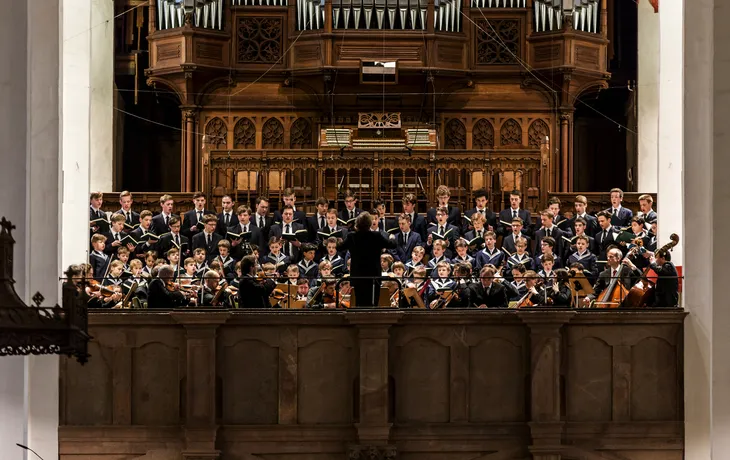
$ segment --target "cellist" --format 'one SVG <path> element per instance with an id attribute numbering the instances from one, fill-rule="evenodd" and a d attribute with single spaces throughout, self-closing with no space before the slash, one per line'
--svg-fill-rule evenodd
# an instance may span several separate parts
<path id="1" fill-rule="evenodd" d="M 610 286 L 613 279 L 620 275 L 619 282 L 621 282 L 626 289 L 630 289 L 636 282 L 642 274 L 628 256 L 624 258 L 620 249 L 615 246 L 607 250 L 607 268 L 601 272 L 593 288 L 594 292 L 585 297 L 582 302 L 586 307 L 599 296 L 604 290 Z M 619 270 L 621 265 L 625 265 L 628 270 Z"/>
<path id="2" fill-rule="evenodd" d="M 679 295 L 679 286 L 678 273 L 675 266 L 671 261 L 671 254 L 663 247 L 653 253 L 648 253 L 650 265 L 649 266 L 658 276 L 655 285 L 655 292 L 653 300 L 649 306 L 655 308 L 673 308 L 678 305 Z"/>

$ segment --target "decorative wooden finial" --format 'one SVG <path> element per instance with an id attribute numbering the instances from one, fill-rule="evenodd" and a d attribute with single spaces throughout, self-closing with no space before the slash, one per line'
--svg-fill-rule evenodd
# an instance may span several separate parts
<path id="1" fill-rule="evenodd" d="M 7 233 L 8 235 L 12 237 L 11 232 L 12 230 L 16 229 L 16 226 L 14 225 L 8 220 L 3 216 L 1 221 L 0 222 L 1 229 L 3 234 Z"/>

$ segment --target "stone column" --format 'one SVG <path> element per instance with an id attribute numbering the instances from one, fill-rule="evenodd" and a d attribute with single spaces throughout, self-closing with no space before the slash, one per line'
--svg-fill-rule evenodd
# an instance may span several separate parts
<path id="1" fill-rule="evenodd" d="M 90 45 L 90 71 L 88 88 L 90 103 L 88 108 L 90 123 L 89 127 L 91 159 L 90 164 L 90 177 L 89 181 L 91 190 L 100 191 L 114 191 L 114 132 L 113 128 L 114 108 L 114 0 L 87 0 L 90 5 L 90 22 L 87 26 L 90 31 L 91 38 Z M 66 81 L 66 85 L 77 83 Z M 129 12 L 130 17 L 136 12 Z"/>
<path id="2" fill-rule="evenodd" d="M 186 393 L 185 436 L 185 449 L 182 453 L 185 460 L 214 460 L 219 458 L 220 452 L 215 447 L 218 426 L 216 422 L 216 344 L 217 328 L 227 320 L 230 315 L 224 312 L 180 313 L 170 313 L 176 321 L 185 326 L 187 334 Z"/>
<path id="3" fill-rule="evenodd" d="M 568 164 L 570 140 L 569 131 L 570 133 L 569 126 L 572 122 L 572 117 L 570 113 L 561 113 L 560 117 L 561 137 L 561 150 L 560 167 L 559 171 L 560 177 L 559 185 L 562 192 L 568 191 L 568 177 L 569 171 Z"/>
<path id="4" fill-rule="evenodd" d="M 370 458 L 371 453 L 377 453 L 378 458 L 392 458 L 395 454 L 395 447 L 389 444 L 389 439 L 391 424 L 388 419 L 389 401 L 389 376 L 388 372 L 389 338 L 389 328 L 399 320 L 403 313 L 398 311 L 368 312 L 359 312 L 351 311 L 346 316 L 349 322 L 357 327 L 359 335 L 360 367 L 359 373 L 360 377 L 359 406 L 360 419 L 357 427 L 359 444 L 350 448 L 350 459 Z"/>
<path id="5" fill-rule="evenodd" d="M 666 2 L 660 5 L 659 14 L 660 49 L 659 60 L 660 79 L 659 90 L 658 175 L 658 196 L 657 213 L 659 217 L 658 224 L 658 243 L 661 245 L 669 241 L 670 234 L 675 233 L 682 235 L 684 211 L 683 157 L 684 100 L 681 96 L 684 91 L 683 71 L 684 67 L 683 38 L 682 34 L 684 9 L 681 0 Z M 674 263 L 680 268 L 683 262 L 683 244 L 681 243 L 674 250 L 672 257 Z M 692 84 L 707 84 L 699 81 L 686 80 Z M 692 151 L 691 155 L 698 153 Z"/>
<path id="6" fill-rule="evenodd" d="M 188 108 L 183 108 L 184 127 L 185 131 L 184 148 L 184 152 L 182 165 L 183 175 L 182 182 L 184 191 L 193 192 L 195 187 L 195 146 L 196 142 L 195 129 L 195 119 L 197 115 L 197 110 Z"/>
<path id="7" fill-rule="evenodd" d="M 531 409 L 532 419 L 529 425 L 531 430 L 532 442 L 530 449 L 534 460 L 560 460 L 562 449 L 561 442 L 563 426 L 561 419 L 561 399 L 560 382 L 561 352 L 561 335 L 560 330 L 572 317 L 575 313 L 570 311 L 556 312 L 537 312 L 523 311 L 518 314 L 530 329 L 531 355 Z"/>
<path id="8" fill-rule="evenodd" d="M 637 6 L 638 12 L 638 85 L 636 89 L 638 98 L 638 165 L 637 170 L 639 191 L 644 193 L 657 192 L 658 163 L 659 78 L 659 16 L 649 1 L 639 1 Z"/>

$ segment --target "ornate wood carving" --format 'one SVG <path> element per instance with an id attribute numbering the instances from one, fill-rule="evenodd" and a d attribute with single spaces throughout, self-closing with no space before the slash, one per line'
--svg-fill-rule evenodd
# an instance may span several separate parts
<path id="1" fill-rule="evenodd" d="M 239 17 L 236 28 L 237 38 L 237 62 L 242 63 L 273 63 L 278 61 L 282 55 L 282 51 L 283 27 L 281 18 L 269 17 Z"/>
<path id="2" fill-rule="evenodd" d="M 227 148 L 227 137 L 228 129 L 224 121 L 220 117 L 215 117 L 206 124 L 205 132 L 208 144 L 214 148 Z"/>
<path id="3" fill-rule="evenodd" d="M 358 128 L 401 128 L 401 120 L 400 113 L 360 113 L 358 120 Z"/>
<path id="4" fill-rule="evenodd" d="M 262 141 L 263 148 L 270 149 L 277 149 L 284 148 L 284 129 L 281 121 L 277 118 L 269 118 L 264 124 L 262 130 Z"/>
<path id="5" fill-rule="evenodd" d="M 478 65 L 509 65 L 518 63 L 517 57 L 521 55 L 520 45 L 521 29 L 519 19 L 490 19 L 489 21 L 485 20 L 481 20 L 477 22 L 478 26 L 476 31 L 476 61 Z"/>
<path id="6" fill-rule="evenodd" d="M 491 148 L 494 146 L 494 129 L 491 123 L 486 119 L 480 119 L 474 126 L 472 132 L 472 148 L 482 149 Z"/>
<path id="7" fill-rule="evenodd" d="M 256 129 L 254 123 L 248 118 L 243 117 L 237 122 L 234 128 L 234 148 L 241 149 L 253 149 L 256 145 Z"/>
<path id="8" fill-rule="evenodd" d="M 511 118 L 504 122 L 500 130 L 500 146 L 515 145 L 522 145 L 522 129 L 520 123 L 515 120 L 515 119 Z"/>
<path id="9" fill-rule="evenodd" d="M 312 148 L 312 131 L 311 124 L 306 118 L 299 118 L 291 125 L 290 136 L 290 148 L 295 149 L 305 149 Z"/>
<path id="10" fill-rule="evenodd" d="M 547 136 L 549 136 L 549 128 L 546 122 L 541 119 L 537 119 L 530 124 L 528 131 L 528 144 L 530 147 L 539 148 L 541 143 L 545 138 Z"/>
<path id="11" fill-rule="evenodd" d="M 445 149 L 466 149 L 466 129 L 462 121 L 456 119 L 452 119 L 446 124 L 445 131 Z"/>

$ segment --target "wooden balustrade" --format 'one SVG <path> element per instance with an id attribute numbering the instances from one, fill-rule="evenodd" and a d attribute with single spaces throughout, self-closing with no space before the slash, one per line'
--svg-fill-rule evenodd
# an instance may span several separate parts
<path id="1" fill-rule="evenodd" d="M 66 358 L 61 362 L 59 446 L 61 459 L 81 458 L 118 459 L 150 454 L 150 458 L 225 459 L 387 459 L 476 458 L 552 460 L 614 458 L 637 460 L 649 458 L 681 459 L 683 454 L 683 311 L 462 311 L 416 312 L 387 310 L 342 312 L 230 311 L 114 312 L 90 313 L 91 361 L 83 367 Z"/>

